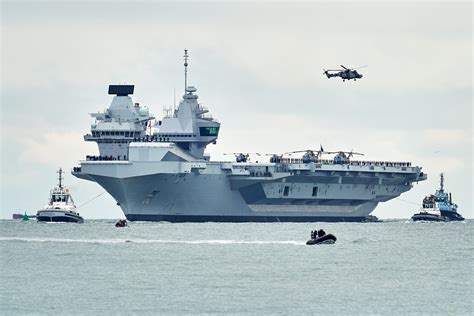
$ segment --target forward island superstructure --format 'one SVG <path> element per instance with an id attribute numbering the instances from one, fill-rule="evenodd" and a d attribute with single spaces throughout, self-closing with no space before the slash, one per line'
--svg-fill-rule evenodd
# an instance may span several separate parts
<path id="1" fill-rule="evenodd" d="M 338 152 L 333 159 L 322 159 L 323 151 L 307 151 L 301 159 L 275 155 L 266 163 L 250 162 L 241 154 L 235 162 L 212 161 L 204 152 L 207 145 L 216 143 L 219 133 L 220 125 L 197 100 L 196 88 L 188 85 L 185 75 L 185 93 L 177 108 L 169 112 L 153 126 L 160 130 L 152 133 L 146 131 L 154 118 L 147 109 L 132 102 L 133 86 L 109 86 L 109 94 L 115 95 L 111 105 L 105 112 L 92 114 L 96 121 L 91 128 L 91 134 L 85 135 L 85 140 L 98 142 L 99 156 L 87 156 L 72 172 L 77 177 L 96 182 L 112 195 L 129 220 L 185 222 L 221 221 L 226 222 L 320 221 L 364 221 L 380 202 L 388 201 L 411 189 L 413 183 L 427 179 L 420 167 L 413 166 L 408 162 L 370 161 L 351 161 L 352 154 Z M 188 56 L 185 50 L 185 74 L 187 74 Z"/>

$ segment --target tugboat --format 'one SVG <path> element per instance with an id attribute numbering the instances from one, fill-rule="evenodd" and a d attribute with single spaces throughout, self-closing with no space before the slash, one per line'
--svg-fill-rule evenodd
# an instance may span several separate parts
<path id="1" fill-rule="evenodd" d="M 76 207 L 68 189 L 64 188 L 62 184 L 62 176 L 63 172 L 61 168 L 58 170 L 59 176 L 59 185 L 50 191 L 50 197 L 48 205 L 45 206 L 44 209 L 38 211 L 36 217 L 39 222 L 66 222 L 83 223 L 83 218 L 76 211 Z"/>
<path id="2" fill-rule="evenodd" d="M 462 221 L 465 219 L 457 211 L 458 205 L 452 202 L 452 194 L 444 192 L 444 176 L 441 172 L 440 179 L 440 189 L 436 190 L 435 195 L 426 196 L 423 200 L 422 208 L 419 213 L 413 215 L 412 218 L 413 221 L 435 221 L 439 222 L 458 221 Z"/>

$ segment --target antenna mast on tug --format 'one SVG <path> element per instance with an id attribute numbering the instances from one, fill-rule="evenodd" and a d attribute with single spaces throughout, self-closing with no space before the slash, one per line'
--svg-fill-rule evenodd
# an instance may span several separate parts
<path id="1" fill-rule="evenodd" d="M 440 191 L 443 191 L 444 189 L 444 175 L 442 172 L 440 175 Z"/>
<path id="2" fill-rule="evenodd" d="M 187 81 L 187 72 L 188 60 L 189 54 L 188 56 L 188 51 L 189 50 L 185 49 L 185 53 L 183 57 L 184 57 L 185 74 L 185 88 L 184 92 L 186 95 Z"/>
<path id="3" fill-rule="evenodd" d="M 60 168 L 58 172 L 59 176 L 58 181 L 59 179 L 59 188 L 62 188 L 62 178 L 63 180 L 62 175 L 63 172 L 61 168 Z"/>

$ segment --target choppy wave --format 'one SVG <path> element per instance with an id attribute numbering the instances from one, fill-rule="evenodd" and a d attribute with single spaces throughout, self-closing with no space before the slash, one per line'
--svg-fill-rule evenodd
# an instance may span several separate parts
<path id="1" fill-rule="evenodd" d="M 288 240 L 284 241 L 264 241 L 232 240 L 177 240 L 155 239 L 151 240 L 145 239 L 78 239 L 56 238 L 35 238 L 13 237 L 0 237 L 0 241 L 34 242 L 43 243 L 43 242 L 64 243 L 80 243 L 103 244 L 137 243 L 162 244 L 204 244 L 217 245 L 240 244 L 264 244 L 301 245 L 305 245 L 305 242 Z"/>
<path id="2" fill-rule="evenodd" d="M 361 243 L 361 244 L 370 243 L 378 242 L 378 240 L 373 238 L 363 237 L 359 237 L 361 238 L 357 238 L 353 240 L 352 239 L 352 243 L 358 244 Z"/>

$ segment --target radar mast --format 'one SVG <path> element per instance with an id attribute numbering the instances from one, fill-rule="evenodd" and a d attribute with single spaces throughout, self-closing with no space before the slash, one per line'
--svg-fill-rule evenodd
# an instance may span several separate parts
<path id="1" fill-rule="evenodd" d="M 185 53 L 183 57 L 184 57 L 185 74 L 185 86 L 184 92 L 186 95 L 187 83 L 187 72 L 188 60 L 189 54 L 188 56 L 188 51 L 189 50 L 185 49 Z"/>

